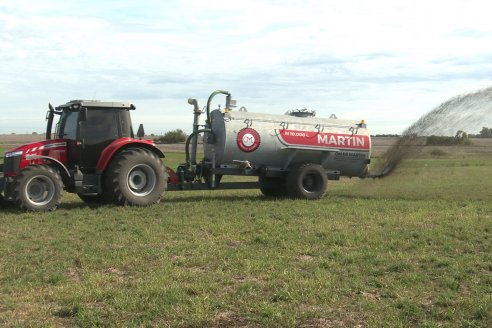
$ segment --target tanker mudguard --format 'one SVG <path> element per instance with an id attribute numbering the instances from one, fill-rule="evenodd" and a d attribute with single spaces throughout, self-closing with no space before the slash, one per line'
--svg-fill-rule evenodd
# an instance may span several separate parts
<path id="1" fill-rule="evenodd" d="M 103 150 L 96 166 L 96 173 L 102 173 L 107 167 L 109 163 L 116 153 L 123 149 L 132 148 L 144 148 L 149 150 L 155 153 L 158 157 L 162 158 L 166 157 L 165 156 L 162 151 L 157 148 L 152 140 L 138 140 L 131 138 L 121 138 L 116 140 L 109 145 Z"/>

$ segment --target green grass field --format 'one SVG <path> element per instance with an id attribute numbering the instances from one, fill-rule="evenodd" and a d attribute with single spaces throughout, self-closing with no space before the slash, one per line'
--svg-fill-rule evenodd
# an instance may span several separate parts
<path id="1" fill-rule="evenodd" d="M 0 218 L 0 325 L 10 327 L 92 326 L 117 327 L 380 327 L 491 327 L 492 321 L 492 158 L 447 158 L 408 159 L 393 175 L 381 180 L 345 179 L 330 183 L 325 197 L 319 201 L 264 199 L 257 190 L 167 193 L 160 204 L 151 208 L 88 207 L 74 196 L 66 194 L 58 211 L 43 214 L 25 213 L 5 208 Z M 173 167 L 182 155 L 170 154 L 169 159 Z"/>

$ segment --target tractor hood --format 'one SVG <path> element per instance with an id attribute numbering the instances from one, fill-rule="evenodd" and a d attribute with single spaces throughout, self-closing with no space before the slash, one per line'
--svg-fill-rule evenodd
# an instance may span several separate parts
<path id="1" fill-rule="evenodd" d="M 47 161 L 42 157 L 48 157 L 53 158 L 63 163 L 66 163 L 67 143 L 65 139 L 54 139 L 52 140 L 48 140 L 22 145 L 4 153 L 4 167 L 3 169 L 5 176 L 14 175 L 27 166 L 31 164 L 43 164 Z"/>
<path id="2" fill-rule="evenodd" d="M 4 153 L 4 158 L 6 158 L 23 155 L 39 155 L 44 154 L 49 151 L 55 149 L 66 148 L 66 140 L 62 139 L 54 139 L 52 140 L 48 140 L 26 144 L 17 147 L 13 149 L 9 150 Z"/>

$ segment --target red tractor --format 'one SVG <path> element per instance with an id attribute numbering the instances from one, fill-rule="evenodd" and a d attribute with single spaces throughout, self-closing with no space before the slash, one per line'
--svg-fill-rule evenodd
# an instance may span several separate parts
<path id="1" fill-rule="evenodd" d="M 55 108 L 50 105 L 47 115 L 46 140 L 21 146 L 4 153 L 3 176 L 0 175 L 0 199 L 3 203 L 12 202 L 22 209 L 33 211 L 46 211 L 55 209 L 60 202 L 63 190 L 78 194 L 81 199 L 88 203 L 113 203 L 124 205 L 147 206 L 158 202 L 167 187 L 168 176 L 161 160 L 165 155 L 151 141 L 135 139 L 131 123 L 130 111 L 136 108 L 130 103 L 75 100 Z M 53 135 L 51 130 L 56 116 L 60 117 Z M 138 131 L 138 137 L 143 138 L 143 126 Z"/>

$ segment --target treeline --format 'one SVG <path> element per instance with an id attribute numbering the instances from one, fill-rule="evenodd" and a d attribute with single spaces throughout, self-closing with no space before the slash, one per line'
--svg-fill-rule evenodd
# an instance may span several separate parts
<path id="1" fill-rule="evenodd" d="M 464 137 L 454 136 L 456 137 L 442 136 L 430 136 L 426 138 L 426 145 L 442 146 L 461 145 L 471 145 L 471 141 L 466 133 Z"/>
<path id="2" fill-rule="evenodd" d="M 400 135 L 396 134 L 378 134 L 374 135 L 371 135 L 371 137 L 400 137 Z"/>
<path id="3" fill-rule="evenodd" d="M 479 134 L 474 135 L 472 134 L 468 134 L 463 131 L 458 131 L 454 137 L 444 136 L 430 136 L 426 138 L 426 145 L 441 145 L 445 146 L 450 145 L 469 145 L 472 143 L 470 139 L 473 138 L 492 138 L 492 128 L 483 127 Z"/>
<path id="4" fill-rule="evenodd" d="M 187 137 L 188 137 L 183 130 L 179 129 L 175 129 L 177 130 L 168 131 L 163 135 L 156 138 L 154 138 L 154 142 L 157 143 L 180 143 L 186 141 Z"/>
<path id="5" fill-rule="evenodd" d="M 492 128 L 483 127 L 479 134 L 475 135 L 470 135 L 470 137 L 479 138 L 492 138 Z"/>

